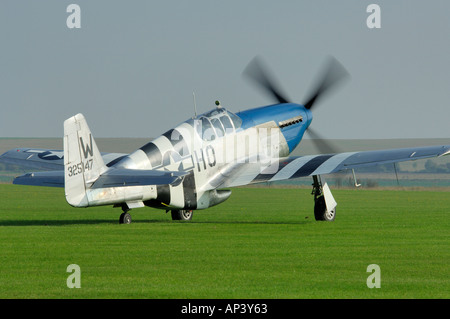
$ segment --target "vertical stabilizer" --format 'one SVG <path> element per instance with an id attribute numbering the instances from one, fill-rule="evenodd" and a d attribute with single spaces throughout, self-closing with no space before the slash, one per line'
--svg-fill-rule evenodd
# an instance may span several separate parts
<path id="1" fill-rule="evenodd" d="M 64 121 L 64 156 L 65 178 L 65 193 L 67 202 L 71 205 L 77 207 L 85 207 L 89 206 L 89 202 L 85 192 L 99 176 L 107 169 L 105 165 L 86 121 L 82 114 L 78 114 Z"/>

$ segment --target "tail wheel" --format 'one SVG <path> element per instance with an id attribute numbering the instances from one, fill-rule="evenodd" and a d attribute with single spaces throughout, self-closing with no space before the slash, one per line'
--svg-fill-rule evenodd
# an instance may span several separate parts
<path id="1" fill-rule="evenodd" d="M 188 220 L 192 220 L 193 212 L 193 210 L 171 210 L 172 220 L 183 220 L 187 221 Z"/>

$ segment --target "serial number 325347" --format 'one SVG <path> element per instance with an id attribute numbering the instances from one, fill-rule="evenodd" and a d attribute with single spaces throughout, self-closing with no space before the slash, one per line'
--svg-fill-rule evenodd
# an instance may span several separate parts
<path id="1" fill-rule="evenodd" d="M 91 159 L 90 159 L 84 163 L 82 162 L 81 162 L 77 164 L 67 166 L 68 173 L 68 177 L 76 176 L 92 169 L 93 165 L 93 160 Z"/>

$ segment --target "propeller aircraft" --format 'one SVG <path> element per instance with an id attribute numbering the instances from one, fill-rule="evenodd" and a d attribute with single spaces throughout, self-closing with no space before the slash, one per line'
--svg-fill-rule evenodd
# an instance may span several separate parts
<path id="1" fill-rule="evenodd" d="M 66 200 L 71 206 L 80 207 L 111 205 L 123 209 L 118 222 L 127 224 L 131 223 L 130 210 L 147 206 L 170 211 L 173 220 L 191 220 L 194 210 L 206 209 L 221 203 L 229 198 L 233 187 L 258 183 L 284 180 L 307 176 L 312 177 L 315 220 L 334 221 L 336 214 L 336 202 L 327 183 L 322 183 L 322 175 L 368 166 L 429 158 L 450 154 L 450 145 L 431 146 L 397 149 L 338 153 L 311 128 L 313 117 L 312 112 L 321 98 L 343 80 L 348 77 L 348 73 L 336 59 L 330 58 L 317 84 L 302 104 L 292 102 L 280 88 L 259 57 L 255 57 L 243 73 L 274 99 L 276 103 L 234 113 L 221 106 L 218 100 L 214 109 L 185 121 L 129 154 L 113 153 L 100 153 L 83 114 L 78 114 L 64 121 L 64 147 L 63 151 L 25 148 L 12 149 L 0 156 L 1 161 L 44 171 L 25 174 L 14 179 L 13 184 L 64 187 Z M 302 140 L 306 131 L 313 137 L 321 154 L 302 156 L 289 156 Z"/>

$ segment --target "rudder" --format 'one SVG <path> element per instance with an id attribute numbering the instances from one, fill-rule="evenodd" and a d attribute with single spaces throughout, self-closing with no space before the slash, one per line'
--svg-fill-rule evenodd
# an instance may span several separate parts
<path id="1" fill-rule="evenodd" d="M 85 119 L 82 114 L 78 114 L 64 121 L 64 158 L 65 180 L 65 194 L 67 202 L 72 206 L 77 207 L 88 207 L 89 203 L 86 191 L 92 184 L 107 168 L 105 165 Z"/>

